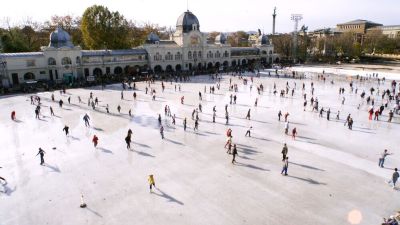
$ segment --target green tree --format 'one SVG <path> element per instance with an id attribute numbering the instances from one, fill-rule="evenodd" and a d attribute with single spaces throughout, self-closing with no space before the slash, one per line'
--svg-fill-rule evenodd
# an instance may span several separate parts
<path id="1" fill-rule="evenodd" d="M 82 17 L 81 29 L 84 43 L 87 48 L 92 49 L 100 49 L 104 48 L 115 49 L 122 49 L 131 47 L 130 36 L 129 31 L 130 33 L 129 25 L 125 18 L 118 12 L 113 12 L 109 11 L 107 7 L 95 5 L 86 9 Z"/>

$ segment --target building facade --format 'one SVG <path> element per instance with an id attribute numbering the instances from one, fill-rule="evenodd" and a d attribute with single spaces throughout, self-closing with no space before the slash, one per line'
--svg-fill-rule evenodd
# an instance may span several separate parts
<path id="1" fill-rule="evenodd" d="M 200 32 L 200 24 L 196 16 L 191 11 L 186 11 L 178 18 L 175 33 L 167 40 L 161 40 L 157 35 L 150 33 L 145 44 L 137 48 L 121 50 L 83 50 L 78 46 L 73 45 L 69 34 L 59 27 L 51 33 L 49 46 L 43 47 L 40 52 L 20 53 L 8 53 L 0 54 L 0 75 L 3 87 L 11 87 L 34 80 L 50 80 L 58 83 L 65 82 L 69 83 L 78 78 L 91 78 L 102 75 L 113 75 L 127 74 L 136 75 L 144 71 L 148 71 L 156 73 L 165 72 L 174 72 L 213 69 L 221 70 L 230 67 L 244 66 L 250 63 L 265 64 L 272 64 L 278 56 L 274 52 L 274 47 L 266 35 L 260 35 L 256 43 L 251 47 L 233 48 L 227 42 L 227 37 L 222 33 L 216 37 L 214 43 L 207 43 L 208 34 Z"/>

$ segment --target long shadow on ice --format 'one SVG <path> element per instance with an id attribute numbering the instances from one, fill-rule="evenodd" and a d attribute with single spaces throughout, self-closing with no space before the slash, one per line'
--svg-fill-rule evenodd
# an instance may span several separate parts
<path id="1" fill-rule="evenodd" d="M 152 148 L 148 145 L 136 142 L 132 142 L 132 143 L 145 148 Z"/>
<path id="2" fill-rule="evenodd" d="M 46 163 L 45 162 L 44 166 L 52 170 L 51 172 L 56 172 L 60 173 L 61 172 L 58 166 L 53 166 Z"/>
<path id="3" fill-rule="evenodd" d="M 155 192 L 152 193 L 154 194 L 161 197 L 165 198 L 170 202 L 176 203 L 180 205 L 184 205 L 184 203 L 167 194 L 158 188 L 155 188 L 162 194 L 159 194 Z"/>
<path id="4" fill-rule="evenodd" d="M 97 216 L 102 218 L 102 215 L 92 209 L 91 209 L 88 207 L 86 207 L 87 210 L 92 213 L 96 215 Z"/>
<path id="5" fill-rule="evenodd" d="M 110 150 L 100 147 L 101 148 L 97 148 L 100 150 L 105 153 L 113 154 L 114 153 Z"/>
<path id="6" fill-rule="evenodd" d="M 288 175 L 288 177 L 289 177 L 303 181 L 310 183 L 308 184 L 321 185 L 327 185 L 326 183 L 322 183 L 317 181 L 310 178 L 304 178 L 293 176 Z"/>
<path id="7" fill-rule="evenodd" d="M 156 157 L 148 153 L 141 151 L 131 150 L 131 151 L 136 153 L 142 156 L 155 158 Z"/>
<path id="8" fill-rule="evenodd" d="M 238 162 L 236 162 L 235 165 L 249 168 L 257 170 L 266 171 L 271 171 L 267 169 L 266 169 L 256 166 L 249 164 L 245 164 Z"/>
<path id="9" fill-rule="evenodd" d="M 321 169 L 311 166 L 298 163 L 292 162 L 290 162 L 291 166 L 292 164 L 294 165 L 309 169 L 320 171 L 326 171 L 322 169 Z"/>
<path id="10" fill-rule="evenodd" d="M 163 139 L 174 144 L 184 146 L 184 144 L 180 142 L 179 142 L 166 138 Z"/>

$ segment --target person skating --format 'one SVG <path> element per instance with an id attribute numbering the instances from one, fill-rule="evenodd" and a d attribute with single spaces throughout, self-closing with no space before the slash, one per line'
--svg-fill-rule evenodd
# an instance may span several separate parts
<path id="1" fill-rule="evenodd" d="M 122 106 L 118 105 L 117 109 L 120 114 L 121 107 Z"/>
<path id="2" fill-rule="evenodd" d="M 297 134 L 297 131 L 296 126 L 294 129 L 293 127 L 292 134 L 292 138 L 294 141 Z"/>
<path id="3" fill-rule="evenodd" d="M 127 145 L 127 149 L 130 150 L 131 148 L 130 144 L 131 142 L 131 135 L 128 131 L 128 135 L 125 137 L 125 141 Z"/>
<path id="4" fill-rule="evenodd" d="M 161 115 L 159 113 L 158 118 L 159 125 L 161 125 Z"/>
<path id="5" fill-rule="evenodd" d="M 389 115 L 388 123 L 389 122 L 391 122 L 393 118 L 394 114 L 392 110 L 390 110 Z"/>
<path id="6" fill-rule="evenodd" d="M 234 144 L 232 152 L 233 159 L 232 157 L 232 163 L 233 165 L 236 161 L 235 159 L 236 157 L 237 154 L 238 156 L 236 144 Z"/>
<path id="7" fill-rule="evenodd" d="M 250 120 L 250 110 L 252 109 L 249 109 L 246 116 L 246 119 Z"/>
<path id="8" fill-rule="evenodd" d="M 336 116 L 336 120 L 339 120 L 340 112 L 341 111 L 338 111 Z"/>
<path id="9" fill-rule="evenodd" d="M 16 119 L 16 113 L 17 112 L 13 111 L 11 113 L 11 118 L 14 122 Z"/>
<path id="10" fill-rule="evenodd" d="M 59 107 L 62 108 L 63 102 L 60 98 L 59 103 Z"/>
<path id="11" fill-rule="evenodd" d="M 196 119 L 195 122 L 194 131 L 196 131 L 197 130 L 198 132 L 198 124 L 199 126 L 198 119 Z"/>
<path id="12" fill-rule="evenodd" d="M 67 137 L 69 133 L 69 128 L 66 124 L 65 127 L 64 126 L 63 130 L 65 133 Z"/>
<path id="13" fill-rule="evenodd" d="M 285 143 L 283 148 L 281 152 L 282 154 L 282 160 L 283 162 L 286 157 L 288 153 L 288 148 L 286 143 Z"/>
<path id="14" fill-rule="evenodd" d="M 36 119 L 40 119 L 39 116 L 39 110 L 37 107 L 35 110 L 35 117 Z"/>
<path id="15" fill-rule="evenodd" d="M 374 120 L 380 121 L 379 120 L 379 114 L 380 116 L 378 109 L 376 112 L 375 110 L 374 116 Z"/>
<path id="16" fill-rule="evenodd" d="M 251 125 L 246 132 L 245 137 L 248 135 L 250 137 L 251 137 L 251 133 L 252 127 Z"/>
<path id="17" fill-rule="evenodd" d="M 176 123 L 176 118 L 175 113 L 172 117 L 172 124 L 175 125 Z"/>
<path id="18" fill-rule="evenodd" d="M 285 159 L 283 161 L 283 167 L 281 173 L 281 174 L 287 176 L 288 174 L 287 175 L 289 160 L 288 162 L 289 157 L 285 157 Z"/>
<path id="19" fill-rule="evenodd" d="M 396 168 L 395 167 L 394 172 L 392 175 L 392 179 L 387 183 L 392 183 L 393 187 L 393 189 L 395 189 L 397 181 L 399 177 L 398 169 Z"/>
<path id="20" fill-rule="evenodd" d="M 164 138 L 164 128 L 161 124 L 160 131 L 160 133 L 163 140 Z"/>
<path id="21" fill-rule="evenodd" d="M 121 100 L 125 99 L 124 98 L 123 91 L 121 91 Z"/>
<path id="22" fill-rule="evenodd" d="M 288 135 L 289 127 L 289 122 L 288 120 L 285 124 L 285 134 Z"/>
<path id="23" fill-rule="evenodd" d="M 225 115 L 226 121 L 226 126 L 229 122 L 229 112 L 228 114 L 227 110 L 225 114 L 227 115 Z"/>
<path id="24" fill-rule="evenodd" d="M 149 175 L 148 179 L 150 191 L 151 194 L 152 192 L 152 187 L 157 187 L 155 185 L 154 176 L 153 175 Z"/>
<path id="25" fill-rule="evenodd" d="M 330 112 L 331 114 L 330 108 L 328 108 L 327 115 L 327 120 L 330 120 Z"/>
<path id="26" fill-rule="evenodd" d="M 39 150 L 36 156 L 39 155 L 40 155 L 41 162 L 40 165 L 43 165 L 45 163 L 44 158 L 44 154 L 46 153 L 43 149 L 39 148 Z"/>
<path id="27" fill-rule="evenodd" d="M 278 115 L 278 121 L 280 121 L 282 114 L 281 110 L 279 110 Z"/>
<path id="28" fill-rule="evenodd" d="M 69 95 L 68 99 L 68 103 L 71 104 L 71 97 Z"/>
<path id="29" fill-rule="evenodd" d="M 183 124 L 184 131 L 186 131 L 187 125 L 187 119 L 185 118 L 184 117 Z"/>
<path id="30" fill-rule="evenodd" d="M 95 135 L 94 134 L 92 141 L 94 145 L 95 149 L 97 147 L 98 141 L 99 140 L 97 136 Z"/>
<path id="31" fill-rule="evenodd" d="M 393 153 L 388 153 L 387 149 L 386 148 L 382 154 L 381 152 L 381 158 L 380 156 L 378 166 L 382 168 L 384 167 L 384 164 L 386 156 L 390 155 Z"/>
<path id="32" fill-rule="evenodd" d="M 285 122 L 287 122 L 289 114 L 287 111 L 284 116 Z"/>
<path id="33" fill-rule="evenodd" d="M 83 119 L 85 123 L 85 126 L 88 127 L 90 127 L 90 123 L 89 122 L 90 118 L 86 113 L 84 117 L 83 118 Z"/>
<path id="34" fill-rule="evenodd" d="M 213 123 L 215 123 L 216 113 L 214 110 L 213 115 Z"/>

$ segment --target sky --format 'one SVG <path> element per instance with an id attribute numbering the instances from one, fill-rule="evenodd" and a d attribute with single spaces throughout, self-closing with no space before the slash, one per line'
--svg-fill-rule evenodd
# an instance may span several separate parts
<path id="1" fill-rule="evenodd" d="M 336 24 L 357 19 L 365 19 L 386 25 L 400 25 L 400 0 L 69 0 L 64 2 L 55 0 L 9 0 L 0 6 L 0 26 L 4 26 L 7 18 L 14 24 L 20 24 L 28 19 L 42 22 L 50 19 L 51 15 L 68 15 L 81 16 L 86 8 L 95 4 L 106 6 L 112 11 L 118 11 L 128 19 L 141 24 L 148 22 L 168 27 L 175 27 L 177 18 L 188 9 L 198 17 L 200 24 L 200 30 L 205 32 L 216 31 L 227 32 L 240 30 L 249 31 L 255 31 L 259 29 L 267 34 L 272 32 L 272 16 L 274 7 L 277 7 L 276 32 L 283 33 L 294 30 L 294 23 L 290 19 L 291 14 L 303 14 L 303 19 L 299 22 L 299 27 L 304 24 L 311 30 L 336 26 Z"/>

